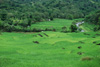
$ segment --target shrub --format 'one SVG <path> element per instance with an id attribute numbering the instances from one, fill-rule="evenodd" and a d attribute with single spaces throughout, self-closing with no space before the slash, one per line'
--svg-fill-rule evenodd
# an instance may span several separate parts
<path id="1" fill-rule="evenodd" d="M 50 29 L 46 28 L 45 31 L 53 31 Z"/>
<path id="2" fill-rule="evenodd" d="M 73 32 L 77 32 L 77 26 L 72 24 L 70 27 L 72 33 Z"/>

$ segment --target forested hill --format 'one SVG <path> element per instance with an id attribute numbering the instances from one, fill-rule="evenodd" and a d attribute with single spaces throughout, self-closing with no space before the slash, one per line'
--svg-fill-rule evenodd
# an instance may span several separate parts
<path id="1" fill-rule="evenodd" d="M 100 10 L 96 10 L 98 11 L 94 11 L 90 13 L 90 14 L 86 16 L 85 21 L 89 23 L 91 26 L 92 24 L 96 26 L 92 28 L 94 28 L 94 31 L 96 31 L 100 30 Z"/>
<path id="2" fill-rule="evenodd" d="M 14 27 L 18 26 L 16 27 L 24 26 L 26 27 L 31 25 L 32 24 L 37 22 L 44 21 L 53 20 L 53 18 L 59 18 L 70 19 L 81 18 L 85 17 L 88 13 L 92 11 L 97 10 L 100 8 L 100 0 L 0 0 L 0 26 L 2 29 L 6 29 L 5 30 L 10 28 L 10 30 L 12 26 Z"/>
<path id="3" fill-rule="evenodd" d="M 34 21 L 41 21 L 43 20 L 51 17 L 56 18 L 65 18 L 70 19 L 83 17 L 89 13 L 89 12 L 100 8 L 100 4 L 99 6 L 100 0 L 0 0 L 1 3 L 0 6 L 1 11 L 3 12 L 7 11 L 6 12 L 11 14 L 16 17 L 19 18 L 23 16 L 24 17 L 28 17 L 29 15 L 32 19 L 33 18 Z"/>

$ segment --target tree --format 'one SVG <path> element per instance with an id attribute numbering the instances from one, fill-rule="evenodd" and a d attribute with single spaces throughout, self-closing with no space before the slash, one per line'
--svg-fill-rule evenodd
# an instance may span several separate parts
<path id="1" fill-rule="evenodd" d="M 3 3 L 3 0 L 0 0 L 0 4 Z"/>
<path id="2" fill-rule="evenodd" d="M 95 32 L 99 29 L 97 27 L 94 27 L 93 31 Z"/>
<path id="3" fill-rule="evenodd" d="M 1 32 L 2 26 L 2 22 L 0 20 L 0 34 Z"/>
<path id="4" fill-rule="evenodd" d="M 1 20 L 4 21 L 7 19 L 7 15 L 8 14 L 4 13 L 2 14 L 1 15 Z"/>
<path id="5" fill-rule="evenodd" d="M 86 22 L 92 25 L 96 25 L 97 26 L 93 27 L 93 31 L 97 31 L 100 30 L 100 10 L 96 10 L 98 11 L 95 11 L 86 16 L 85 19 Z"/>
<path id="6" fill-rule="evenodd" d="M 32 25 L 31 21 L 32 22 L 30 18 L 28 21 L 28 25 L 27 23 L 28 27 L 30 27 L 30 31 L 31 29 L 31 23 Z"/>
<path id="7" fill-rule="evenodd" d="M 50 20 L 53 20 L 53 17 L 50 17 Z"/>
<path id="8" fill-rule="evenodd" d="M 72 24 L 70 27 L 72 33 L 73 32 L 77 32 L 77 26 Z"/>
<path id="9" fill-rule="evenodd" d="M 25 31 L 25 30 L 28 26 L 29 25 L 25 22 L 21 22 L 23 23 L 20 23 L 20 25 L 23 29 L 24 33 Z"/>
<path id="10" fill-rule="evenodd" d="M 93 2 L 90 1 L 92 0 L 0 0 L 0 17 L 1 21 L 3 21 L 4 22 L 3 27 L 8 24 L 9 25 L 14 25 L 14 26 L 16 29 L 17 30 L 19 29 L 20 30 L 21 26 L 24 26 L 21 28 L 24 28 L 24 27 L 27 28 L 27 26 L 30 26 L 30 31 L 31 29 L 31 25 L 35 23 L 41 22 L 42 21 L 46 21 L 53 20 L 55 18 L 72 19 L 71 20 L 73 19 L 85 17 L 89 12 L 100 9 L 100 4 L 99 6 L 100 0 L 93 0 Z M 87 20 L 91 23 L 95 24 L 97 24 L 95 25 L 100 24 L 100 20 L 99 22 L 100 18 L 99 20 L 100 13 L 99 13 L 100 11 L 97 12 L 93 14 L 91 12 L 92 16 L 92 17 L 89 16 Z M 22 22 L 24 23 L 20 25 L 20 22 Z M 2 28 L 3 30 L 6 28 Z M 18 28 L 16 27 L 20 27 L 20 28 Z"/>

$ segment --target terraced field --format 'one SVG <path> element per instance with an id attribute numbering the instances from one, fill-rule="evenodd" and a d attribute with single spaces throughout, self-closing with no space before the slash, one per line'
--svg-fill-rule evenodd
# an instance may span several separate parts
<path id="1" fill-rule="evenodd" d="M 71 26 L 72 22 L 78 21 L 76 22 L 83 20 L 83 18 L 79 18 L 81 19 L 75 19 L 71 20 L 65 19 L 54 19 L 53 21 L 49 21 L 41 22 L 34 24 L 27 29 L 31 29 L 29 28 L 34 29 L 39 29 L 43 30 L 48 29 L 55 29 L 57 31 L 62 31 L 62 27 L 66 27 L 69 32 L 70 24 Z"/>
<path id="2" fill-rule="evenodd" d="M 96 32 L 78 33 L 69 33 L 53 32 L 49 32 L 31 33 L 9 33 L 5 32 L 0 35 L 0 67 L 100 67 L 100 34 L 97 34 L 100 32 Z"/>

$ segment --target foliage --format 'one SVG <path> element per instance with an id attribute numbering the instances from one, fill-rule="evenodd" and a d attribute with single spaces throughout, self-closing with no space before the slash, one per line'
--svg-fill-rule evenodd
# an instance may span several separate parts
<path id="1" fill-rule="evenodd" d="M 50 21 L 54 19 L 55 18 L 72 19 L 70 20 L 77 18 L 81 18 L 88 14 L 91 11 L 96 10 L 100 8 L 100 4 L 99 6 L 100 1 L 98 0 L 82 0 L 84 1 L 78 0 L 0 0 L 0 21 L 4 22 L 3 23 L 2 27 L 4 28 L 1 28 L 5 30 L 3 31 L 7 31 L 6 28 L 7 30 L 9 26 L 9 30 L 12 24 L 13 25 L 15 29 L 20 30 L 21 32 L 22 28 L 27 29 L 25 28 L 32 26 L 30 25 L 34 24 L 38 22 L 45 21 Z M 17 27 L 19 28 L 16 28 Z M 31 28 L 30 29 L 31 31 Z"/>
<path id="2" fill-rule="evenodd" d="M 96 31 L 100 30 L 100 10 L 92 12 L 90 14 L 86 16 L 85 21 L 91 24 L 92 24 L 96 25 L 93 30 Z"/>
<path id="3" fill-rule="evenodd" d="M 71 32 L 77 32 L 77 28 L 78 29 L 76 25 L 74 24 L 73 24 L 70 26 Z"/>
<path id="4" fill-rule="evenodd" d="M 62 32 L 67 32 L 68 31 L 66 26 L 62 27 Z"/>

